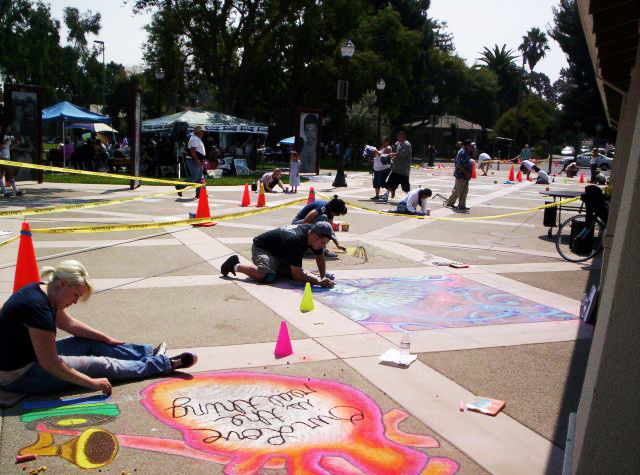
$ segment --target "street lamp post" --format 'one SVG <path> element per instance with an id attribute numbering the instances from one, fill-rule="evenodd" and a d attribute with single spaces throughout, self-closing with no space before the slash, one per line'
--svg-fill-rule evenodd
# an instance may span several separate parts
<path id="1" fill-rule="evenodd" d="M 102 83 L 102 114 L 105 114 L 106 106 L 106 92 L 105 94 L 106 86 L 106 80 L 105 57 L 105 45 L 104 41 L 98 40 L 94 40 L 94 43 L 101 45 L 102 53 L 103 72 Z"/>
<path id="2" fill-rule="evenodd" d="M 437 105 L 439 102 L 439 97 L 435 94 L 432 98 L 432 106 L 431 129 L 431 138 L 430 140 L 432 147 L 434 143 L 434 131 L 436 116 L 435 112 Z"/>
<path id="3" fill-rule="evenodd" d="M 336 165 L 337 165 L 336 177 L 332 185 L 334 187 L 347 187 L 347 185 L 344 173 L 344 163 L 343 159 L 346 143 L 346 132 L 345 134 L 348 99 L 348 80 L 338 80 L 338 100 L 344 100 L 341 136 L 339 152 Z M 352 41 L 350 39 L 341 44 L 341 56 L 349 61 L 352 57 L 355 51 L 355 47 Z"/>
<path id="4" fill-rule="evenodd" d="M 162 68 L 158 68 L 155 73 L 155 75 L 157 82 L 157 87 L 156 108 L 156 112 L 158 116 L 158 117 L 162 115 L 161 110 L 161 93 L 160 89 L 161 81 L 165 78 L 165 74 Z"/>
<path id="5" fill-rule="evenodd" d="M 378 106 L 377 129 L 377 140 L 376 145 L 378 146 L 381 142 L 381 98 L 382 92 L 386 86 L 384 79 L 379 79 L 376 84 L 376 88 L 380 92 L 378 96 Z"/>

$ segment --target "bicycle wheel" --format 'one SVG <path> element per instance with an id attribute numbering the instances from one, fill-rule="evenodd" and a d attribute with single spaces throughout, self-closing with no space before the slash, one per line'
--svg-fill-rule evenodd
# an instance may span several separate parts
<path id="1" fill-rule="evenodd" d="M 586 217 L 583 213 L 569 218 L 561 225 L 556 235 L 555 244 L 560 255 L 566 260 L 572 262 L 582 262 L 592 258 L 602 249 L 605 231 L 605 226 L 599 219 L 595 218 L 593 228 L 589 230 L 586 225 Z"/>

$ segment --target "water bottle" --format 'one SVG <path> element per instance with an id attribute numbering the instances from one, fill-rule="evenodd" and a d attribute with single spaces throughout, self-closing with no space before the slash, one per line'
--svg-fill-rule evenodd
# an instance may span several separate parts
<path id="1" fill-rule="evenodd" d="M 584 320 L 586 316 L 585 314 L 586 312 L 587 307 L 589 303 L 589 298 L 587 294 L 585 293 L 582 298 L 581 300 L 579 317 Z"/>
<path id="2" fill-rule="evenodd" d="M 401 339 L 401 343 L 400 345 L 401 351 L 401 355 L 404 356 L 409 355 L 410 349 L 410 337 L 409 332 L 405 330 Z"/>

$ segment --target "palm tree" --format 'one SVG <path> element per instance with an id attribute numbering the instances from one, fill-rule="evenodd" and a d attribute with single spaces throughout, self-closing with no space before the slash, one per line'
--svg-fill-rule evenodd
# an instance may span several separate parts
<path id="1" fill-rule="evenodd" d="M 484 62 L 487 68 L 495 72 L 499 76 L 513 67 L 514 65 L 513 61 L 517 56 L 512 49 L 508 50 L 507 51 L 505 43 L 501 48 L 496 44 L 492 50 L 491 50 L 485 46 L 478 61 Z"/>
<path id="2" fill-rule="evenodd" d="M 550 49 L 548 45 L 547 35 L 535 26 L 523 37 L 523 42 L 518 48 L 523 54 L 523 56 L 532 72 L 536 64 L 546 55 L 545 51 Z"/>

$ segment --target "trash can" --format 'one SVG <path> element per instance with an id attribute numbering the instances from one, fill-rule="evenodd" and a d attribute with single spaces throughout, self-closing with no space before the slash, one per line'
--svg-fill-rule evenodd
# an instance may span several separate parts
<path id="1" fill-rule="evenodd" d="M 555 227 L 557 222 L 557 206 L 552 206 L 554 207 L 549 207 L 544 209 L 543 222 L 543 226 L 548 227 Z M 551 204 L 554 202 L 545 202 L 545 205 Z"/>

